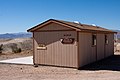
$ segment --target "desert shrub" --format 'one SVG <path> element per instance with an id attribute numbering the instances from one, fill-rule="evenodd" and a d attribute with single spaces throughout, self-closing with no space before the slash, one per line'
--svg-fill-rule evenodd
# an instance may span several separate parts
<path id="1" fill-rule="evenodd" d="M 0 47 L 0 53 L 2 53 L 3 49 L 3 44 L 1 44 Z"/>
<path id="2" fill-rule="evenodd" d="M 22 51 L 21 48 L 18 48 L 18 52 L 21 52 Z"/>
<path id="3" fill-rule="evenodd" d="M 18 46 L 12 46 L 11 49 L 12 47 L 12 52 L 15 53 L 20 53 L 22 51 L 21 48 L 16 47 Z"/>

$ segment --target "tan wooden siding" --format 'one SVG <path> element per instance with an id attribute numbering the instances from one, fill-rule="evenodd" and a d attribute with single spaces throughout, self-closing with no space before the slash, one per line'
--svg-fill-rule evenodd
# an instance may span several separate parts
<path id="1" fill-rule="evenodd" d="M 83 66 L 92 62 L 96 61 L 96 47 L 92 46 L 92 33 L 85 33 L 79 32 L 79 62 L 78 60 L 79 64 L 79 67 Z"/>
<path id="2" fill-rule="evenodd" d="M 105 49 L 104 51 L 105 46 L 104 48 L 105 44 L 105 35 L 103 34 L 97 34 L 97 60 L 100 60 L 104 58 L 104 53 Z"/>
<path id="3" fill-rule="evenodd" d="M 108 43 L 109 44 L 105 45 L 106 50 L 105 51 L 105 57 L 106 57 L 110 56 L 114 54 L 114 34 L 107 34 L 108 38 Z"/>
<path id="4" fill-rule="evenodd" d="M 53 32 L 37 32 L 33 33 L 36 35 L 34 37 L 35 41 L 34 39 L 35 47 L 35 63 L 38 64 L 52 65 L 61 66 L 73 67 L 77 67 L 78 66 L 77 61 L 77 41 L 76 43 L 77 39 L 77 32 L 73 31 L 61 31 L 57 32 L 55 31 Z M 61 38 L 65 38 L 66 36 L 63 35 L 66 34 L 70 34 L 72 35 L 67 37 L 73 38 L 75 38 L 75 42 L 72 44 L 62 44 L 60 40 Z M 45 44 L 47 48 L 47 50 L 37 50 L 38 44 Z"/>
<path id="5" fill-rule="evenodd" d="M 35 53 L 35 45 L 34 41 L 35 43 L 34 36 L 34 31 L 32 34 L 32 42 L 33 48 L 32 46 L 33 52 L 33 63 L 35 63 L 35 55 L 34 57 Z"/>
<path id="6" fill-rule="evenodd" d="M 41 31 L 46 30 L 44 31 L 49 30 L 74 30 L 72 29 L 67 27 L 56 23 L 51 23 L 48 25 L 44 26 L 37 30 L 37 31 Z"/>

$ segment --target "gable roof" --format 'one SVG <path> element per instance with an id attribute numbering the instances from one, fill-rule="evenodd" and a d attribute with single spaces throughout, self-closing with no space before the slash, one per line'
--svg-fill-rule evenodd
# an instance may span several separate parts
<path id="1" fill-rule="evenodd" d="M 65 21 L 61 20 L 50 19 L 46 21 L 40 24 L 39 24 L 32 28 L 27 30 L 29 32 L 33 32 L 40 28 L 42 27 L 40 26 L 46 25 L 51 22 L 55 23 L 53 22 L 55 22 L 63 24 L 69 26 L 69 27 L 78 31 L 95 31 L 104 32 L 117 33 L 111 30 L 107 29 L 97 26 L 90 25 L 78 23 Z"/>

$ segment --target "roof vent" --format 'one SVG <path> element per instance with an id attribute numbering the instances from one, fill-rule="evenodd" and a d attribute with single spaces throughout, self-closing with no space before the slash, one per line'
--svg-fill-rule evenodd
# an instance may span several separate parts
<path id="1" fill-rule="evenodd" d="M 98 26 L 96 24 L 92 24 L 92 26 Z"/>
<path id="2" fill-rule="evenodd" d="M 80 22 L 78 21 L 74 21 L 74 23 L 80 24 Z"/>

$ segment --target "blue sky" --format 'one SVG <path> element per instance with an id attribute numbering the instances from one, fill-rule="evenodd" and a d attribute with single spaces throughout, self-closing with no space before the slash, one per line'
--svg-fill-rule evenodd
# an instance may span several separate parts
<path id="1" fill-rule="evenodd" d="M 78 21 L 85 24 L 95 24 L 99 26 L 101 26 L 105 28 L 118 30 L 119 29 L 120 31 L 120 0 L 0 0 L 0 33 L 9 33 L 24 32 L 28 29 L 46 20 L 51 18 L 56 19 L 71 21 Z"/>

